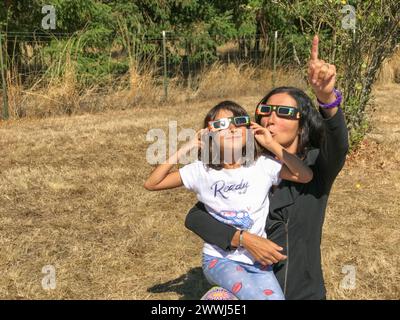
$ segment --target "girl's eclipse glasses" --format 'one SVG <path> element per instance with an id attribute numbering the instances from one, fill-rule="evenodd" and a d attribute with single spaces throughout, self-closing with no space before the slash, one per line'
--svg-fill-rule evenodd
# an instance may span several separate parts
<path id="1" fill-rule="evenodd" d="M 229 128 L 229 125 L 232 123 L 237 127 L 250 125 L 250 117 L 248 116 L 235 116 L 237 117 L 222 118 L 218 120 L 214 121 L 209 121 L 208 125 L 210 130 L 211 129 L 221 130 Z"/>

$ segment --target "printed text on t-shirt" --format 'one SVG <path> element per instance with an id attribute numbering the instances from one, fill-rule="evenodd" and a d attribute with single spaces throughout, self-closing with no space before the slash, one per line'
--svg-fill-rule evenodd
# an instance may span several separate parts
<path id="1" fill-rule="evenodd" d="M 224 199 L 228 199 L 229 198 L 227 194 L 228 193 L 234 191 L 232 192 L 238 191 L 238 194 L 245 194 L 247 191 L 248 186 L 249 188 L 249 183 L 245 181 L 244 183 L 243 178 L 239 184 L 231 183 L 233 184 L 228 184 L 224 181 L 223 180 L 219 180 L 213 183 L 211 187 L 211 188 L 214 192 L 214 197 L 217 197 L 218 194 L 224 198 Z"/>

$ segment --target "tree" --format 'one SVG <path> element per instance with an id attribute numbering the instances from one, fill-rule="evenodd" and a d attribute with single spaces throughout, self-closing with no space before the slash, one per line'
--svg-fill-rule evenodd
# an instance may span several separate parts
<path id="1" fill-rule="evenodd" d="M 289 52 L 291 45 L 296 46 L 296 51 L 302 66 L 305 62 L 309 55 L 307 47 L 313 35 L 318 33 L 320 37 L 322 46 L 322 52 L 321 56 L 338 66 L 339 70 L 338 86 L 344 91 L 344 109 L 351 135 L 351 143 L 356 144 L 363 136 L 367 127 L 364 116 L 366 107 L 371 99 L 371 89 L 384 59 L 392 55 L 400 39 L 400 2 L 396 0 L 371 0 L 365 1 L 355 0 L 351 1 L 337 0 L 322 1 L 318 0 L 301 1 L 295 0 L 291 1 L 277 1 L 277 6 L 272 13 L 270 7 L 266 6 L 264 17 L 270 19 L 275 28 L 279 27 L 274 23 L 278 22 L 282 27 L 278 29 L 283 35 L 283 47 L 286 43 L 286 52 Z M 355 19 L 355 28 L 348 28 L 350 19 Z M 354 17 L 352 11 L 354 7 L 355 13 Z"/>

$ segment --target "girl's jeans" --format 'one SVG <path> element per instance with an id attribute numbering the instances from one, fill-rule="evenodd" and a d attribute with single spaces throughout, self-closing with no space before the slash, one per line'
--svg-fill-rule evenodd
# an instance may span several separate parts
<path id="1" fill-rule="evenodd" d="M 253 265 L 248 264 L 223 258 L 219 258 L 204 254 L 203 255 L 203 271 L 207 279 L 211 284 L 220 286 L 231 292 L 240 300 L 285 300 L 284 296 L 279 284 L 272 270 L 272 266 L 264 267 L 257 262 Z"/>

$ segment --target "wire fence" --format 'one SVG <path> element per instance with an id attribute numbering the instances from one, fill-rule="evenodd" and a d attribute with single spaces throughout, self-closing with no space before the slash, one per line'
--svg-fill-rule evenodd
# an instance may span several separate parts
<path id="1" fill-rule="evenodd" d="M 119 42 L 114 42 L 105 48 L 98 47 L 77 33 L 47 33 L 42 31 L 34 32 L 0 32 L 0 64 L 3 98 L 3 118 L 8 118 L 7 93 L 7 79 L 15 81 L 28 88 L 42 79 L 51 79 L 64 74 L 67 66 L 73 62 L 78 81 L 83 86 L 97 85 L 110 86 L 127 75 L 134 62 L 138 72 L 151 71 L 154 77 L 164 84 L 165 99 L 168 94 L 168 83 L 171 78 L 177 79 L 187 86 L 195 86 L 197 78 L 206 70 L 216 63 L 223 64 L 246 64 L 256 67 L 269 68 L 273 70 L 272 77 L 274 82 L 276 66 L 280 64 L 282 57 L 289 54 L 283 51 L 286 46 L 281 40 L 277 32 L 271 32 L 261 35 L 221 40 L 222 45 L 194 44 L 184 37 L 178 37 L 163 32 L 160 37 L 127 38 Z"/>

